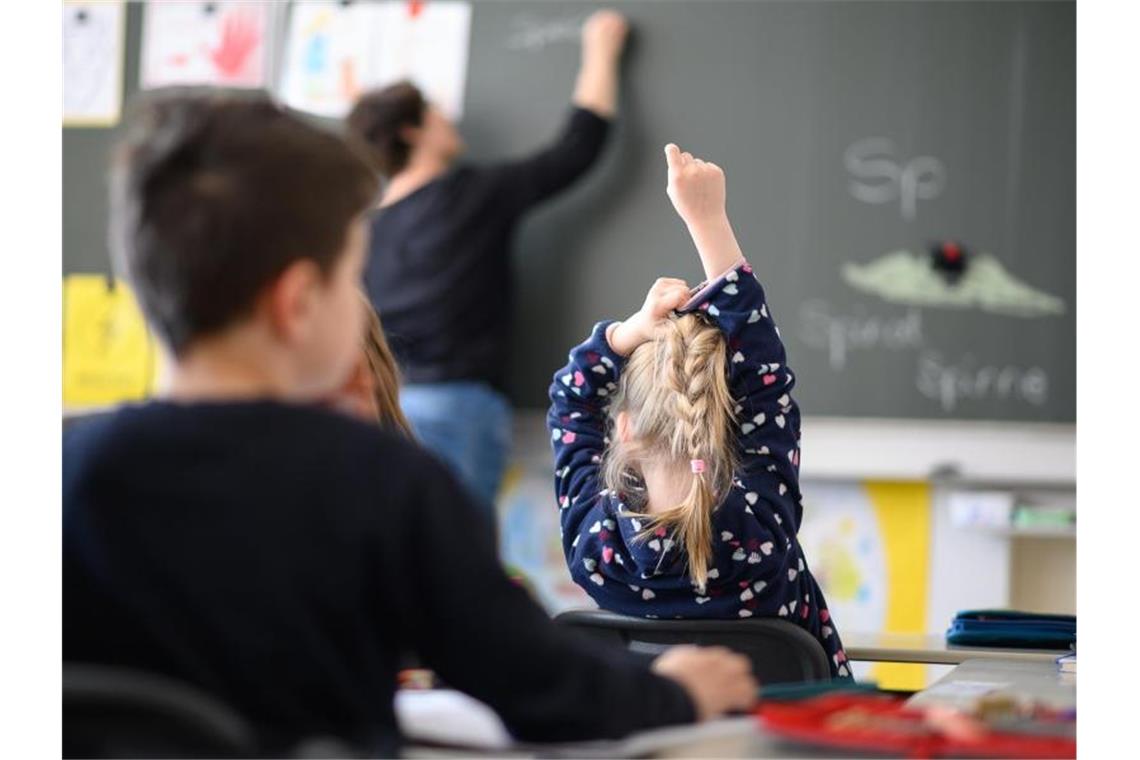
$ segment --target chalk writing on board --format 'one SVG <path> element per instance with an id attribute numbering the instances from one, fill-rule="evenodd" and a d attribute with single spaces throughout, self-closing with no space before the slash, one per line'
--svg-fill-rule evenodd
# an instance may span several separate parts
<path id="1" fill-rule="evenodd" d="M 816 299 L 803 302 L 799 309 L 798 335 L 809 347 L 827 350 L 829 367 L 836 372 L 846 368 L 850 354 L 854 352 L 881 349 L 896 351 L 920 349 L 923 345 L 923 327 L 921 311 L 912 307 L 903 314 L 887 317 L 863 314 L 836 314 L 827 302 Z"/>
<path id="2" fill-rule="evenodd" d="M 506 44 L 507 48 L 513 50 L 523 50 L 529 52 L 537 52 L 553 44 L 564 43 L 576 44 L 580 41 L 581 30 L 586 15 L 578 14 L 555 19 L 519 16 L 512 19 L 510 32 Z"/>
<path id="3" fill-rule="evenodd" d="M 950 284 L 933 268 L 927 256 L 901 250 L 888 253 L 866 264 L 848 263 L 842 266 L 842 277 L 851 287 L 893 303 L 931 307 L 973 309 L 1005 315 L 1029 318 L 1063 314 L 1066 309 L 1064 300 L 1025 284 L 1008 272 L 995 256 L 982 252 L 973 259 L 960 280 Z"/>
<path id="4" fill-rule="evenodd" d="M 936 352 L 921 352 L 917 361 L 916 384 L 919 391 L 926 398 L 937 401 L 944 412 L 951 413 L 965 402 L 991 400 L 1020 402 L 1033 406 L 1043 406 L 1048 400 L 1049 381 L 1046 371 L 1038 365 L 1026 368 L 1012 365 L 990 365 L 977 363 L 972 356 L 967 355 L 952 363 Z"/>
<path id="5" fill-rule="evenodd" d="M 869 204 L 882 204 L 898 202 L 901 217 L 908 221 L 916 219 L 919 200 L 929 201 L 938 197 L 946 185 L 946 170 L 941 161 L 933 156 L 924 155 L 906 159 L 898 158 L 892 140 L 884 137 L 868 137 L 857 141 L 848 146 L 843 155 L 844 164 L 850 174 L 848 190 L 854 198 Z"/>

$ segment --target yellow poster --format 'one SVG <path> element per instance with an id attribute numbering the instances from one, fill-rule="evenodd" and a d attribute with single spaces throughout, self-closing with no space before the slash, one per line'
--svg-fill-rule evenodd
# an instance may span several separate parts
<path id="1" fill-rule="evenodd" d="M 64 277 L 63 310 L 63 403 L 66 408 L 94 407 L 143 399 L 152 391 L 157 375 L 157 350 L 134 296 L 126 284 L 99 274 L 77 274 Z"/>
<path id="2" fill-rule="evenodd" d="M 928 592 L 928 573 L 930 550 L 931 501 L 929 484 L 925 482 L 897 482 L 873 481 L 865 484 L 868 496 L 878 517 L 879 527 L 886 550 L 888 597 L 884 633 L 920 634 L 925 632 Z M 919 690 L 927 686 L 924 666 L 900 663 L 877 663 L 873 670 L 873 676 L 884 689 Z"/>
<path id="3" fill-rule="evenodd" d="M 929 597 L 929 568 L 931 544 L 931 490 L 927 482 L 870 481 L 862 483 L 812 483 L 799 537 L 814 574 L 820 584 L 841 634 L 845 631 L 869 634 L 925 634 Z M 918 690 L 926 686 L 927 666 L 903 663 L 876 663 L 871 666 L 856 662 L 856 678 L 877 681 L 883 689 Z"/>

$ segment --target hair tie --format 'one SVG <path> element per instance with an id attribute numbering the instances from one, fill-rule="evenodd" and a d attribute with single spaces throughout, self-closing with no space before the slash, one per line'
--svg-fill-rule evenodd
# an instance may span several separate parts
<path id="1" fill-rule="evenodd" d="M 691 465 L 691 471 L 695 474 L 699 474 L 705 472 L 705 461 L 702 459 L 692 459 L 690 463 Z"/>

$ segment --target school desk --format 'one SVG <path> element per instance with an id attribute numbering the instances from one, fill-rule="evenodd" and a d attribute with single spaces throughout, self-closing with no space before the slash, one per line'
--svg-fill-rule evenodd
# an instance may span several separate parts
<path id="1" fill-rule="evenodd" d="M 1035 700 L 1058 710 L 1076 709 L 1076 673 L 1061 673 L 1054 661 L 971 659 L 960 664 L 929 687 L 910 698 L 907 703 L 916 707 L 939 703 L 956 706 L 987 693 L 998 691 L 1026 700 Z"/>
<path id="2" fill-rule="evenodd" d="M 753 758 L 843 758 L 852 756 L 851 751 L 789 744 L 770 734 L 751 715 L 720 720 L 705 724 L 647 731 L 617 742 L 608 742 L 537 746 L 502 745 L 465 750 L 433 748 L 413 743 L 404 754 L 409 757 L 539 757 L 596 757 L 635 756 L 669 758 L 698 757 Z M 1059 674 L 1055 662 L 1039 660 L 1003 660 L 990 658 L 966 660 L 933 685 L 912 697 L 909 703 L 918 706 L 935 703 L 958 704 L 986 693 L 997 691 L 1044 703 L 1057 710 L 1076 709 L 1075 678 Z"/>
<path id="3" fill-rule="evenodd" d="M 971 660 L 992 660 L 1054 663 L 1057 657 L 1068 652 L 1056 650 L 968 647 L 949 645 L 942 634 L 863 634 L 847 632 L 842 634 L 848 660 L 857 661 L 888 662 L 956 665 Z"/>

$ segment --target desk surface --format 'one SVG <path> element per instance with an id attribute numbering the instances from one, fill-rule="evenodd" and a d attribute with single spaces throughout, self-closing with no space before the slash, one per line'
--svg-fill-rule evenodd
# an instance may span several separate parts
<path id="1" fill-rule="evenodd" d="M 1075 674 L 1060 674 L 1054 661 L 1006 659 L 970 659 L 956 666 L 953 670 L 930 687 L 913 696 L 908 703 L 917 706 L 936 704 L 953 704 L 976 697 L 979 692 L 998 691 L 1043 703 L 1060 710 L 1076 708 Z M 858 756 L 849 752 L 789 745 L 780 742 L 753 723 L 752 729 L 736 735 L 729 735 L 716 739 L 711 738 L 670 749 L 655 756 L 674 757 L 825 758 Z"/>
<path id="2" fill-rule="evenodd" d="M 943 635 L 911 634 L 865 634 L 841 632 L 848 660 L 859 661 L 894 662 L 955 665 L 971 660 L 992 660 L 1054 663 L 1057 657 L 1068 652 L 1056 650 L 962 647 L 947 644 Z"/>
<path id="3" fill-rule="evenodd" d="M 653 731 L 618 742 L 567 746 L 550 745 L 542 751 L 537 748 L 501 748 L 493 750 L 440 749 L 413 745 L 405 750 L 405 756 L 417 758 L 460 757 L 503 757 L 568 756 L 579 757 L 648 756 L 662 758 L 851 758 L 853 752 L 788 744 L 765 732 L 753 717 L 738 717 L 706 724 Z M 919 705 L 935 703 L 950 704 L 976 696 L 981 691 L 1000 691 L 1046 703 L 1057 709 L 1076 708 L 1075 678 L 1058 672 L 1053 661 L 1014 659 L 968 659 L 930 687 L 911 698 L 911 704 Z"/>
<path id="4" fill-rule="evenodd" d="M 1015 659 L 970 659 L 958 665 L 949 673 L 930 687 L 911 698 L 910 704 L 918 706 L 937 703 L 952 704 L 977 696 L 979 691 L 998 691 L 1047 704 L 1056 709 L 1076 709 L 1075 675 L 1059 673 L 1054 661 Z M 654 755 L 658 757 L 821 758 L 853 757 L 852 752 L 788 745 L 765 733 L 759 725 L 752 723 L 749 729 L 745 723 L 739 733 L 707 738 L 673 747 Z"/>
<path id="5" fill-rule="evenodd" d="M 1075 674 L 1060 673 L 1055 663 L 1010 660 L 1002 661 L 974 659 L 964 662 L 926 689 L 916 694 L 909 700 L 909 704 L 919 706 L 937 703 L 955 705 L 969 700 L 980 692 L 999 691 L 1024 699 L 1031 699 L 1061 710 L 1076 709 L 1076 683 Z"/>
<path id="6" fill-rule="evenodd" d="M 655 758 L 776 758 L 810 759 L 849 758 L 856 756 L 849 751 L 838 751 L 787 744 L 765 733 L 753 716 L 744 716 L 719 720 L 712 724 L 651 731 L 624 741 L 569 745 L 551 745 L 528 748 L 520 747 L 490 750 L 445 749 L 414 745 L 405 748 L 402 756 L 410 758 L 504 758 L 547 757 L 600 758 L 649 756 Z"/>

